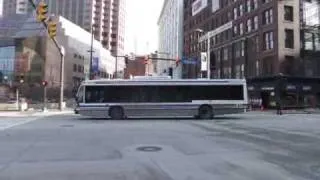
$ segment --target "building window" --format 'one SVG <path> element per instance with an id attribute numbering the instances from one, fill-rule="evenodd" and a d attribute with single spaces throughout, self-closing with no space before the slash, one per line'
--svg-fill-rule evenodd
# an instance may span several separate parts
<path id="1" fill-rule="evenodd" d="M 244 9 L 242 3 L 239 7 L 240 15 L 241 16 L 243 16 Z"/>
<path id="2" fill-rule="evenodd" d="M 234 37 L 235 36 L 238 34 L 238 26 L 236 24 L 233 28 Z"/>
<path id="3" fill-rule="evenodd" d="M 237 41 L 234 45 L 235 51 L 235 56 L 236 58 L 240 57 L 240 51 L 241 47 L 239 46 L 242 45 L 238 42 Z"/>
<path id="4" fill-rule="evenodd" d="M 273 42 L 274 44 L 273 37 L 273 32 L 271 31 L 269 32 L 265 32 L 263 36 L 264 36 L 264 50 L 274 49 L 273 48 L 273 44 L 274 46 Z"/>
<path id="5" fill-rule="evenodd" d="M 234 12 L 234 20 L 237 19 L 238 13 L 237 8 L 234 8 L 233 12 L 234 10 L 233 14 Z"/>
<path id="6" fill-rule="evenodd" d="M 258 29 L 258 16 L 255 16 L 254 19 L 253 29 L 256 30 Z"/>
<path id="7" fill-rule="evenodd" d="M 254 4 L 253 8 L 254 6 L 254 9 L 257 9 L 258 7 L 258 0 L 254 0 L 253 2 Z"/>
<path id="8" fill-rule="evenodd" d="M 286 6 L 285 4 L 284 9 L 284 19 L 287 21 L 293 21 L 293 7 L 291 6 Z"/>
<path id="9" fill-rule="evenodd" d="M 255 65 L 256 67 L 256 74 L 257 76 L 260 75 L 260 64 L 259 60 L 257 60 Z"/>
<path id="10" fill-rule="evenodd" d="M 251 10 L 251 0 L 247 0 L 247 12 L 250 12 Z"/>
<path id="11" fill-rule="evenodd" d="M 223 60 L 226 61 L 228 60 L 228 49 L 226 46 L 223 51 Z"/>
<path id="12" fill-rule="evenodd" d="M 248 19 L 247 22 L 247 32 L 251 32 L 252 28 L 252 24 L 251 19 Z"/>
<path id="13" fill-rule="evenodd" d="M 80 72 L 82 72 L 82 68 L 81 65 L 78 65 L 77 71 Z"/>
<path id="14" fill-rule="evenodd" d="M 240 49 L 241 47 L 241 56 L 244 56 L 245 54 L 245 41 L 241 41 L 241 42 L 240 46 L 241 45 Z"/>
<path id="15" fill-rule="evenodd" d="M 271 9 L 269 9 L 263 12 L 263 24 L 269 24 L 273 23 L 273 10 Z"/>
<path id="16" fill-rule="evenodd" d="M 241 78 L 241 67 L 242 66 L 238 65 L 236 67 L 236 78 L 239 79 Z"/>
<path id="17" fill-rule="evenodd" d="M 240 35 L 244 34 L 243 33 L 243 23 L 240 23 L 239 27 L 240 31 Z"/>
<path id="18" fill-rule="evenodd" d="M 273 0 L 262 0 L 262 4 L 268 3 L 272 1 Z"/>
<path id="19" fill-rule="evenodd" d="M 75 64 L 73 64 L 73 72 L 77 72 L 77 65 Z"/>
<path id="20" fill-rule="evenodd" d="M 285 29 L 285 48 L 288 48 L 293 49 L 294 47 L 294 33 L 293 29 Z"/>
<path id="21" fill-rule="evenodd" d="M 244 64 L 241 65 L 240 78 L 244 78 L 245 77 L 244 72 Z"/>

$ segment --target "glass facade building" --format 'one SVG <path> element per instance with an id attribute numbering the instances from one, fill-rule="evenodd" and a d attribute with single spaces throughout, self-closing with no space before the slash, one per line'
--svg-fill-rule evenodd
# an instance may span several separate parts
<path id="1" fill-rule="evenodd" d="M 43 92 L 41 84 L 44 79 L 48 82 L 47 91 L 48 99 L 56 101 L 59 97 L 60 75 L 60 65 L 61 57 L 58 49 L 50 38 L 48 38 L 46 30 L 43 25 L 37 22 L 34 14 L 24 15 L 16 15 L 0 18 L 0 76 L 1 84 L 5 83 L 13 88 L 20 88 L 23 96 L 34 101 L 41 101 Z M 65 62 L 64 66 L 65 72 L 64 80 L 65 94 L 66 98 L 72 98 L 74 93 L 81 81 L 89 77 L 89 65 L 90 53 L 88 52 L 91 48 L 91 34 L 75 24 L 60 16 L 55 17 L 57 23 L 57 34 L 56 39 L 60 45 L 65 48 Z M 111 78 L 114 72 L 115 57 L 111 56 L 110 51 L 106 50 L 99 41 L 94 40 L 93 47 L 94 52 L 93 57 L 99 60 L 98 65 L 98 70 L 95 77 Z"/>

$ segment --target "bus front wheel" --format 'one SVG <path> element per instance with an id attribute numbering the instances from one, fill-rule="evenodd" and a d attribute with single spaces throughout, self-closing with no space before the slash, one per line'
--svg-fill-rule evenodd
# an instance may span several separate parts
<path id="1" fill-rule="evenodd" d="M 122 107 L 111 107 L 109 111 L 109 117 L 110 115 L 111 119 L 116 120 L 120 120 L 124 118 L 124 112 Z"/>
<path id="2" fill-rule="evenodd" d="M 200 106 L 200 107 L 198 111 L 198 117 L 201 119 L 212 119 L 213 117 L 213 110 L 211 106 L 207 105 L 204 105 Z"/>

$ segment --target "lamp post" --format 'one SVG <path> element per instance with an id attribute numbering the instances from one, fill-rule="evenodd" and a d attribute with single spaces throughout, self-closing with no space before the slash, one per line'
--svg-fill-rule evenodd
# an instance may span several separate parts
<path id="1" fill-rule="evenodd" d="M 91 29 L 91 41 L 90 50 L 87 52 L 90 52 L 89 68 L 89 80 L 93 79 L 92 78 L 92 73 L 93 75 L 92 70 L 92 62 L 94 49 L 93 51 L 94 34 L 94 27 L 92 24 Z"/>

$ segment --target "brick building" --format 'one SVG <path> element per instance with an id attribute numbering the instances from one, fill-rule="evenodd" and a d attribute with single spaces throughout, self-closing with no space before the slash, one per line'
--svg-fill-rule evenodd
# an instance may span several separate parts
<path id="1" fill-rule="evenodd" d="M 251 87 L 260 93 L 263 88 L 264 77 L 276 76 L 280 74 L 287 76 L 313 77 L 320 75 L 319 61 L 313 61 L 302 56 L 306 46 L 306 41 L 302 41 L 306 36 L 311 36 L 302 32 L 306 32 L 305 25 L 313 17 L 319 20 L 319 11 L 312 10 L 311 7 L 319 7 L 317 0 L 294 0 L 290 1 L 280 0 L 184 0 L 184 56 L 191 57 L 197 57 L 199 60 L 200 52 L 208 52 L 208 40 L 210 40 L 210 60 L 211 78 L 242 78 L 253 79 L 258 78 L 254 81 L 258 88 Z M 195 78 L 200 76 L 200 65 L 184 65 L 183 70 L 186 78 Z M 307 43 L 309 48 L 313 46 L 311 56 L 319 54 L 318 44 L 314 39 L 319 39 L 317 35 L 313 40 L 310 38 L 306 38 L 311 42 Z M 275 83 L 271 81 L 268 85 L 274 87 L 266 89 L 275 89 Z M 303 85 L 296 85 L 296 91 L 302 90 Z M 318 12 L 315 16 L 308 15 L 308 12 Z M 320 32 L 318 29 L 313 26 L 312 31 Z M 318 33 L 311 35 L 314 36 Z"/>
<path id="2" fill-rule="evenodd" d="M 155 69 L 153 64 L 155 63 L 150 60 L 146 60 L 146 56 L 136 56 L 134 60 L 130 60 L 127 62 L 126 67 L 124 71 L 124 78 L 126 79 L 130 79 L 131 76 L 140 76 L 151 75 L 154 73 L 154 69 Z"/>

